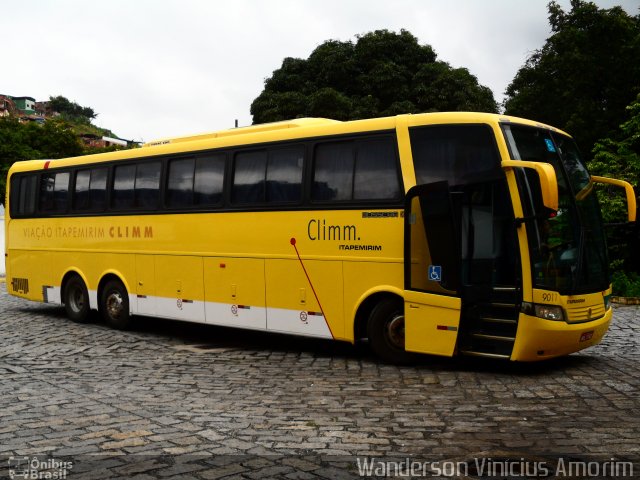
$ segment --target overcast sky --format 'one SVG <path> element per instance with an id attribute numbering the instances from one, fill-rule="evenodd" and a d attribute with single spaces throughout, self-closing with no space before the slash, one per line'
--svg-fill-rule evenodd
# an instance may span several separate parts
<path id="1" fill-rule="evenodd" d="M 124 138 L 148 141 L 157 138 L 232 128 L 236 118 L 242 126 L 251 124 L 250 104 L 262 90 L 264 82 L 286 57 L 307 58 L 314 48 L 328 39 L 355 40 L 355 35 L 379 29 L 408 30 L 423 44 L 431 44 L 440 59 L 456 67 L 466 67 L 502 101 L 504 91 L 530 53 L 541 47 L 550 33 L 545 0 L 145 0 L 111 0 L 104 2 L 73 0 L 2 0 L 0 11 L 0 94 L 33 97 L 41 101 L 58 94 L 98 112 L 96 123 Z M 639 12 L 640 0 L 596 0 L 600 7 L 622 6 L 633 16 Z M 569 0 L 558 2 L 568 11 Z"/>

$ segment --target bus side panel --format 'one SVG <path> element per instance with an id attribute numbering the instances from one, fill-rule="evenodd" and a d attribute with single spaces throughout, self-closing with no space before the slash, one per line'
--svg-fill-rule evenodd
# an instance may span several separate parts
<path id="1" fill-rule="evenodd" d="M 349 341 L 354 341 L 354 326 L 355 316 L 358 308 L 367 295 L 379 292 L 395 292 L 402 296 L 404 278 L 403 263 L 391 263 L 357 262 L 344 262 L 343 266 L 344 274 L 344 307 L 346 322 L 345 335 Z"/>
<path id="2" fill-rule="evenodd" d="M 267 259 L 266 267 L 267 330 L 317 337 L 344 339 L 342 264 L 342 261 L 319 261 L 305 260 L 304 264 L 299 260 Z"/>
<path id="3" fill-rule="evenodd" d="M 137 282 L 136 286 L 137 306 L 136 314 L 153 316 L 157 314 L 157 299 L 155 287 L 155 259 L 153 255 L 138 255 L 136 257 L 136 278 Z"/>
<path id="4" fill-rule="evenodd" d="M 264 259 L 223 257 L 209 257 L 203 259 L 206 319 L 207 323 L 243 328 L 262 330 L 266 329 L 265 280 Z"/>
<path id="5" fill-rule="evenodd" d="M 22 250 L 11 250 L 8 252 L 7 271 L 7 292 L 13 295 L 35 301 L 44 302 L 44 296 L 43 285 L 51 285 L 52 268 L 42 268 L 41 260 L 43 253 L 38 251 Z"/>
<path id="6" fill-rule="evenodd" d="M 78 272 L 85 282 L 89 295 L 91 308 L 98 308 L 98 285 L 103 276 L 108 273 L 114 274 L 122 280 L 129 291 L 131 308 L 135 312 L 135 291 L 131 291 L 135 286 L 136 273 L 131 254 L 102 253 L 89 253 L 69 251 L 51 251 L 47 252 L 24 250 L 12 250 L 9 256 L 12 274 L 12 278 L 24 279 L 28 285 L 28 293 L 23 294 L 10 289 L 10 293 L 32 300 L 56 304 L 62 303 L 61 290 L 64 274 L 70 271 Z M 42 267 L 43 254 L 46 259 L 46 268 Z M 118 267 L 115 271 L 114 266 Z"/>
<path id="7" fill-rule="evenodd" d="M 197 322 L 205 322 L 205 316 L 203 274 L 203 258 L 194 256 L 182 256 L 154 255 L 155 266 L 156 314 L 160 316 Z"/>

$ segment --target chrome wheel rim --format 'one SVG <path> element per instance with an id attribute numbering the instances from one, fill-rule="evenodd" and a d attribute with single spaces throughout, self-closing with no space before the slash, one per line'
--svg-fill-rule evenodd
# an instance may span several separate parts
<path id="1" fill-rule="evenodd" d="M 108 315 L 112 318 L 118 318 L 122 315 L 124 307 L 124 303 L 122 295 L 118 292 L 112 292 L 107 296 L 106 303 L 106 307 Z"/>
<path id="2" fill-rule="evenodd" d="M 387 327 L 387 337 L 393 346 L 400 349 L 404 349 L 405 343 L 405 322 L 404 315 L 400 314 L 397 314 L 388 322 Z"/>
<path id="3" fill-rule="evenodd" d="M 72 286 L 70 292 L 69 298 L 69 302 L 71 309 L 75 312 L 79 312 L 83 310 L 85 303 L 84 295 L 81 288 L 77 286 Z"/>

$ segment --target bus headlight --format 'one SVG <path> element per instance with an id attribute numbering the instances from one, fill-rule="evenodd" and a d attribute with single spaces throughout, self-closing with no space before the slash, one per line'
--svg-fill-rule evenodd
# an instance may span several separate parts
<path id="1" fill-rule="evenodd" d="M 538 304 L 534 304 L 534 308 L 535 316 L 541 318 L 549 320 L 561 321 L 564 320 L 564 317 L 562 308 L 558 306 L 546 305 Z"/>
<path id="2" fill-rule="evenodd" d="M 606 312 L 610 307 L 611 303 L 611 295 L 608 295 L 604 296 L 604 306 Z"/>

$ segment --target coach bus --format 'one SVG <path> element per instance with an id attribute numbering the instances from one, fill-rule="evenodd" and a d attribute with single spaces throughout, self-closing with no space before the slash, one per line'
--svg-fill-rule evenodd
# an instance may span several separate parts
<path id="1" fill-rule="evenodd" d="M 628 221 L 635 221 L 635 195 L 627 182 L 590 176 L 571 137 L 555 128 L 519 118 L 480 113 L 432 113 L 344 122 L 308 118 L 151 142 L 138 149 L 50 161 L 38 160 L 15 163 L 9 171 L 6 219 L 7 292 L 18 297 L 63 306 L 72 321 L 86 322 L 91 310 L 98 310 L 110 326 L 125 330 L 138 315 L 354 342 L 366 339 L 379 356 L 390 362 L 410 362 L 416 353 L 450 356 L 461 354 L 530 362 L 568 354 L 600 342 L 612 319 L 607 251 L 594 183 L 603 182 L 623 187 L 628 200 Z"/>

